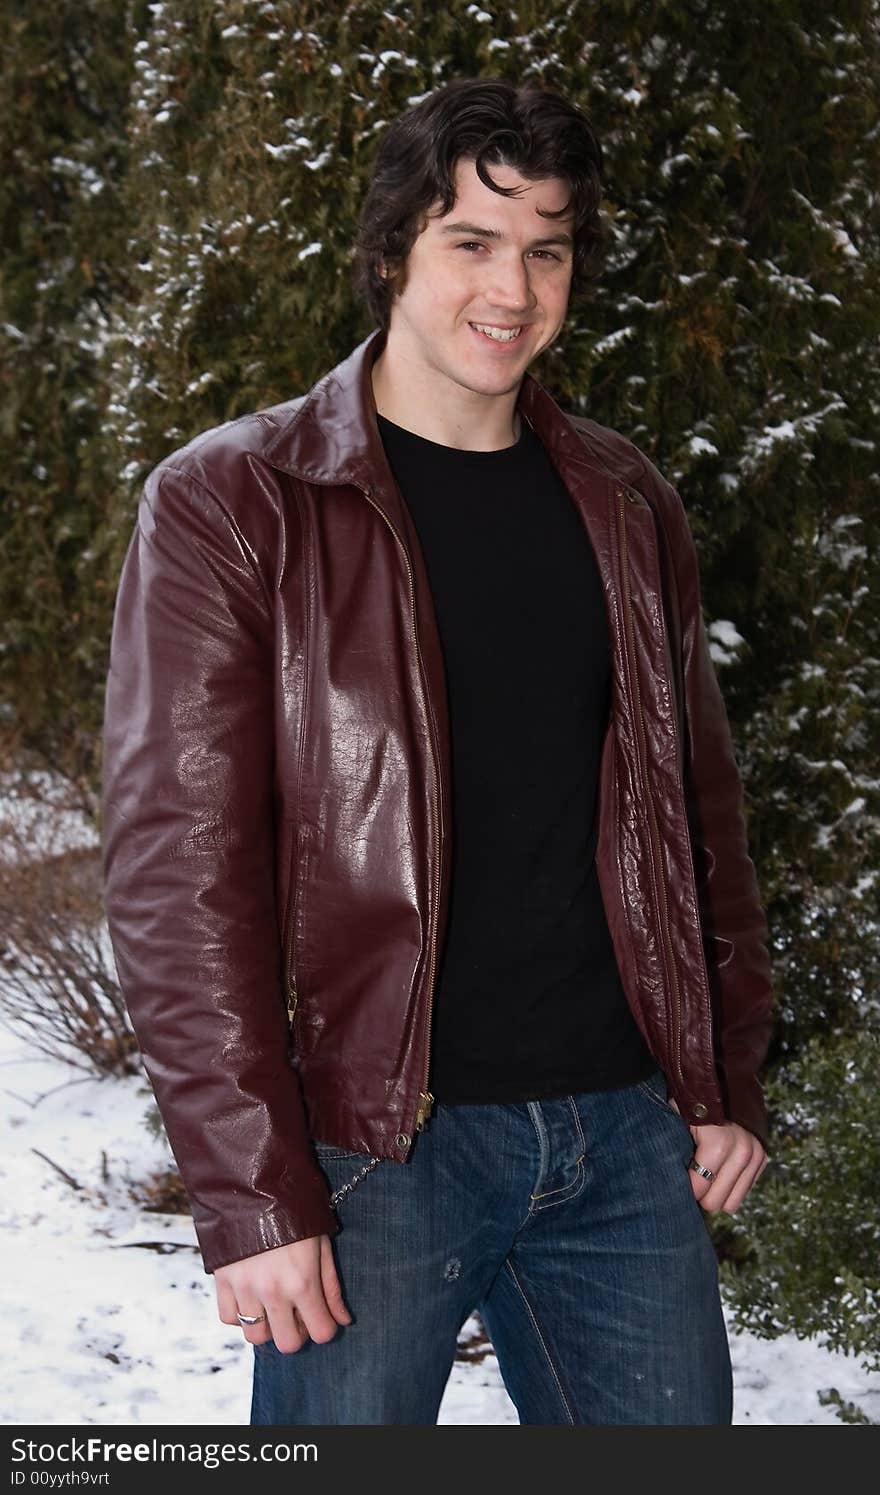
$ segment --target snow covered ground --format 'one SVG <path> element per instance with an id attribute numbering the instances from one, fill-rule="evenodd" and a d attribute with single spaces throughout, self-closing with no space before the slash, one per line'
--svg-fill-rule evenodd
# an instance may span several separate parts
<path id="1" fill-rule="evenodd" d="M 168 1149 L 145 1129 L 145 1080 L 92 1080 L 61 1064 L 33 1056 L 20 1040 L 0 1031 L 0 1119 L 4 1140 L 0 1177 L 0 1225 L 4 1263 L 0 1299 L 7 1349 L 0 1363 L 0 1400 L 7 1425 L 232 1426 L 248 1424 L 251 1353 L 240 1335 L 217 1319 L 213 1279 L 204 1273 L 189 1217 L 150 1213 L 132 1197 L 150 1174 L 168 1162 Z M 833 1408 L 819 1405 L 818 1390 L 833 1386 L 876 1418 L 880 1413 L 880 1377 L 861 1372 L 856 1361 L 787 1335 L 773 1342 L 732 1335 L 736 1425 L 840 1425 Z M 438 1420 L 447 1425 L 517 1425 L 516 1412 L 505 1391 L 494 1355 L 474 1343 L 480 1327 L 474 1318 L 463 1327 L 460 1349 L 465 1358 L 455 1363 Z"/>

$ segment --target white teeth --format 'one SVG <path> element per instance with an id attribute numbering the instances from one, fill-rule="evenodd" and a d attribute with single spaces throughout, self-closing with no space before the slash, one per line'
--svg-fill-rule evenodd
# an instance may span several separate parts
<path id="1" fill-rule="evenodd" d="M 522 328 L 507 330 L 494 327 L 490 327 L 479 324 L 470 324 L 477 330 L 490 337 L 494 340 L 506 342 L 512 341 L 521 334 Z"/>

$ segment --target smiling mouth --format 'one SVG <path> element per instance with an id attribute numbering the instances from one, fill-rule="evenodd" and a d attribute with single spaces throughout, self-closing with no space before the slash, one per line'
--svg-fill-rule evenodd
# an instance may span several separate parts
<path id="1" fill-rule="evenodd" d="M 469 325 L 477 332 L 494 342 L 503 343 L 510 343 L 517 340 L 524 330 L 523 325 L 509 330 L 484 324 L 477 324 L 470 321 Z"/>

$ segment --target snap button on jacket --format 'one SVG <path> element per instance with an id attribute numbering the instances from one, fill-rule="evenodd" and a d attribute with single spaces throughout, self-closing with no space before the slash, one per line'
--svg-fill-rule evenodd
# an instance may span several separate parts
<path id="1" fill-rule="evenodd" d="M 377 330 L 303 396 L 209 429 L 160 462 L 147 478 L 119 581 L 106 690 L 103 753 L 104 902 L 122 990 L 191 1205 L 206 1270 L 339 1226 L 309 1138 L 404 1165 L 430 1110 L 426 1094 L 433 986 L 447 918 L 452 850 L 450 741 L 442 651 L 419 539 L 389 468 L 376 424 L 370 369 L 385 340 Z M 531 375 L 524 376 L 517 407 L 545 445 L 587 530 L 598 562 L 612 643 L 612 699 L 600 766 L 597 872 L 625 995 L 686 1122 L 736 1121 L 768 1143 L 759 1072 L 770 1039 L 772 998 L 767 926 L 746 841 L 741 781 L 703 621 L 696 553 L 680 495 L 630 441 L 590 419 L 566 415 Z"/>

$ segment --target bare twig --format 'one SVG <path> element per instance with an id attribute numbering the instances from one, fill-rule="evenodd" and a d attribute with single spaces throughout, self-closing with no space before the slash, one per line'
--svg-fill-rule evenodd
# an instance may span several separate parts
<path id="1" fill-rule="evenodd" d="M 100 850 L 84 816 L 81 787 L 54 776 L 48 784 L 23 774 L 3 800 L 0 829 L 0 1024 L 24 1039 L 33 1050 L 101 1076 L 135 1074 L 141 1069 L 137 1043 L 115 972 L 109 942 L 105 937 Z"/>
<path id="2" fill-rule="evenodd" d="M 95 1077 L 91 1074 L 64 1081 L 32 1099 L 22 1096 L 8 1089 L 3 1092 L 34 1109 L 39 1104 L 46 1098 L 70 1086 L 86 1083 L 93 1083 Z"/>
<path id="3" fill-rule="evenodd" d="M 145 1249 L 155 1251 L 161 1254 L 169 1254 L 175 1251 L 189 1251 L 196 1252 L 199 1248 L 195 1245 L 187 1243 L 180 1243 L 157 1241 L 145 1241 L 143 1242 L 135 1242 L 121 1243 L 111 1246 L 110 1249 Z"/>
<path id="4" fill-rule="evenodd" d="M 58 1164 L 37 1148 L 32 1148 L 30 1150 L 50 1165 L 62 1178 L 70 1187 L 77 1191 L 82 1191 L 83 1186 Z"/>

